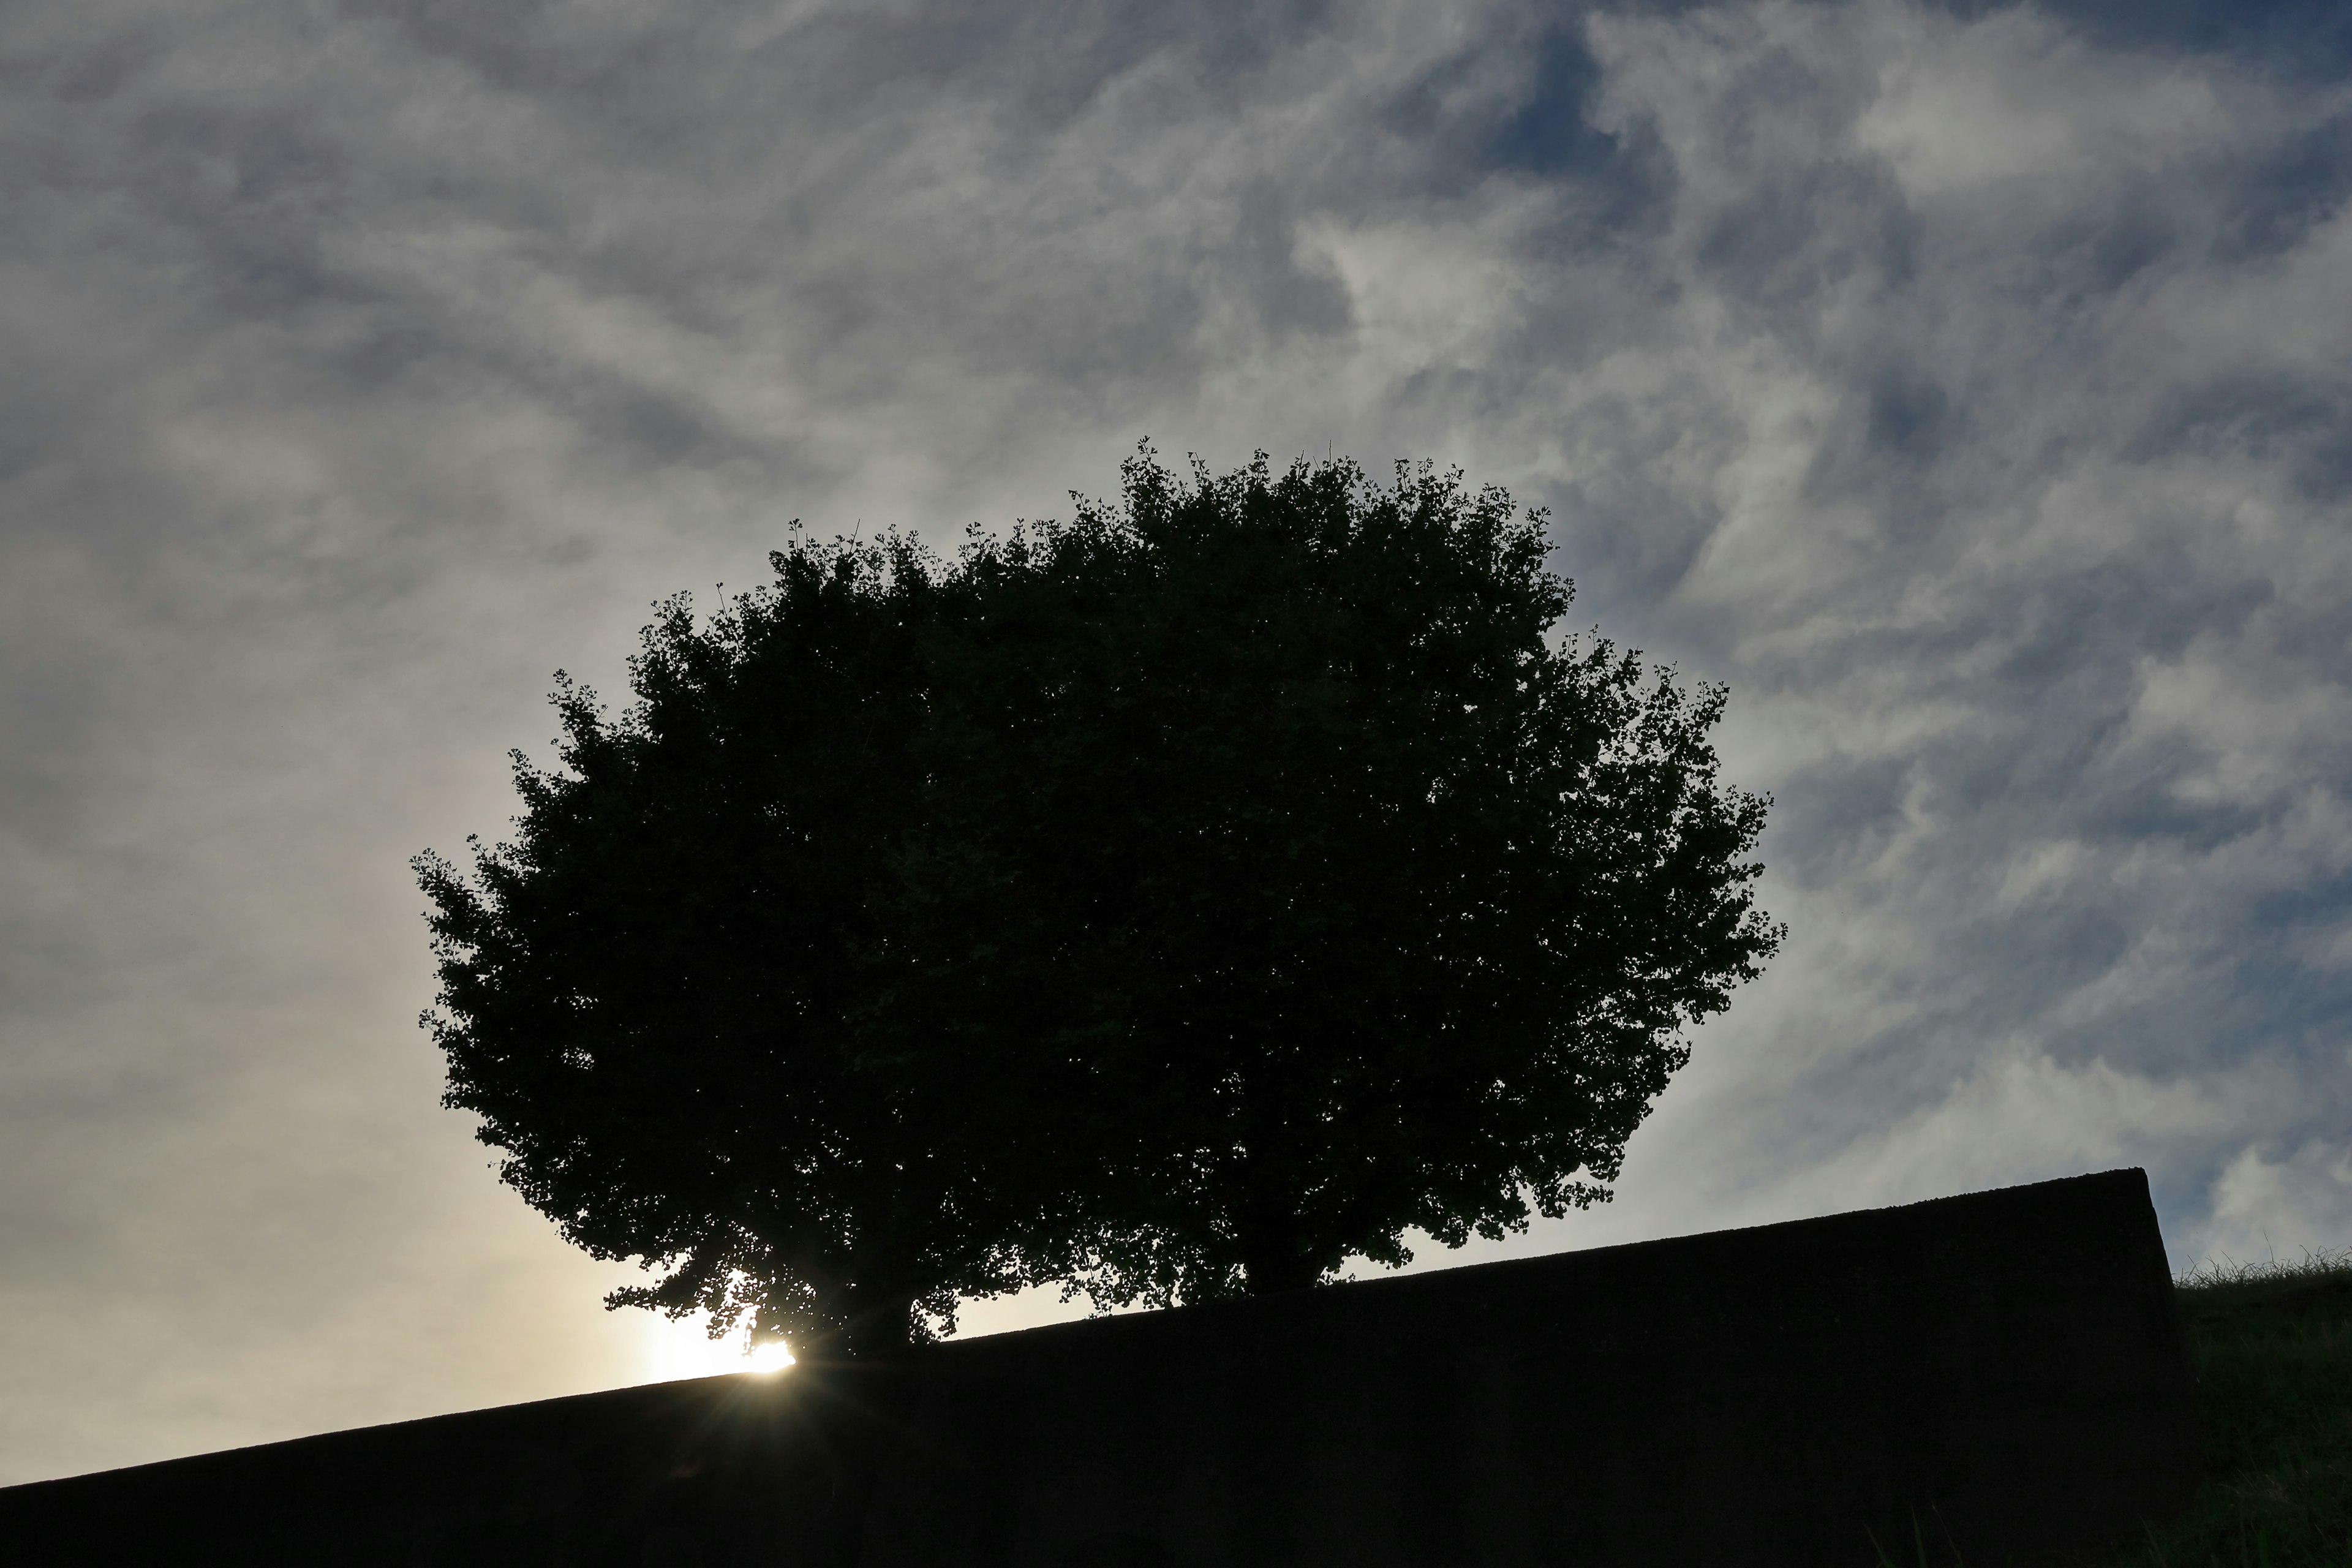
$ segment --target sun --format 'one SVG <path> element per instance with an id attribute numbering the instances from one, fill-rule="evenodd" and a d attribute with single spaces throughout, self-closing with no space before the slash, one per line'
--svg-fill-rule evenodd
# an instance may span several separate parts
<path id="1" fill-rule="evenodd" d="M 743 1354 L 744 1370 L 761 1374 L 775 1373 L 794 1364 L 795 1359 L 782 1341 L 771 1341 L 747 1348 Z"/>
<path id="2" fill-rule="evenodd" d="M 717 1339 L 709 1337 L 708 1315 L 698 1314 L 676 1321 L 650 1316 L 646 1330 L 646 1363 L 652 1381 L 664 1382 L 734 1373 L 772 1374 L 794 1363 L 786 1343 L 771 1340 L 753 1345 L 741 1329 Z"/>

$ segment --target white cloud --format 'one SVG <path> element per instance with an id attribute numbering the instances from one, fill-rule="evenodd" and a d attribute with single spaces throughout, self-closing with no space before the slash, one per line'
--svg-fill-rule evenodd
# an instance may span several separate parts
<path id="1" fill-rule="evenodd" d="M 2249 1147 L 2231 1160 L 2215 1183 L 2211 1212 L 2204 1223 L 2188 1234 L 2186 1267 L 2294 1261 L 2308 1252 L 2342 1250 L 2352 1233 L 2352 1150 L 2340 1143 L 2313 1140 L 2284 1151 Z"/>
<path id="2" fill-rule="evenodd" d="M 2169 158 L 2207 148 L 2231 130 L 2221 95 L 2191 68 L 2176 61 L 2102 53 L 2084 44 L 2055 19 L 2029 6 L 2010 7 L 1969 22 L 1880 5 L 1870 7 L 1869 24 L 1895 37 L 1878 72 L 1876 95 L 1854 123 L 1855 139 L 1864 149 L 1889 159 L 1909 195 L 1933 199 L 2010 180 L 2061 183 L 2161 166 Z"/>

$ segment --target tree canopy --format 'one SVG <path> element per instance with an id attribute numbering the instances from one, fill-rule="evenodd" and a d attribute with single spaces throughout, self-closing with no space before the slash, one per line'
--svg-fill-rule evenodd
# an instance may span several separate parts
<path id="1" fill-rule="evenodd" d="M 1605 640 L 1559 635 L 1572 590 L 1547 570 L 1544 517 L 1423 464 L 1379 486 L 1349 461 L 1173 474 L 1144 450 L 1126 464 L 1121 498 L 935 557 L 911 540 L 794 542 L 772 558 L 777 578 L 699 624 L 684 598 L 665 605 L 630 669 L 636 701 L 616 719 L 567 681 L 558 769 L 515 761 L 523 809 L 513 843 L 477 848 L 473 873 L 420 856 L 443 986 L 431 1025 L 450 1062 L 448 1104 L 478 1113 L 510 1183 L 589 1250 L 664 1271 L 614 1300 L 737 1320 L 857 1353 L 950 1319 L 956 1299 L 1059 1279 L 1105 1302 L 1170 1301 L 1313 1284 L 1353 1256 L 1398 1264 L 1414 1227 L 1452 1247 L 1605 1197 L 1629 1137 L 1688 1052 L 1682 1027 L 1719 1011 L 1782 935 L 1752 904 L 1766 800 L 1721 784 L 1709 740 L 1724 691 L 1684 688 Z"/>

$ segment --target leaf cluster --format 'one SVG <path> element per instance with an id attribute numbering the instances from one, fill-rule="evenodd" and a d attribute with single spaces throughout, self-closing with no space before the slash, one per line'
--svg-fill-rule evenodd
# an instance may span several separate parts
<path id="1" fill-rule="evenodd" d="M 630 672 L 636 701 L 616 719 L 566 682 L 558 769 L 517 761 L 518 837 L 476 855 L 472 875 L 420 857 L 444 986 L 432 1026 L 451 1063 L 447 1103 L 478 1114 L 508 1181 L 597 1256 L 639 1258 L 667 1276 L 615 1299 L 814 1338 L 897 1343 L 967 1297 L 1058 1279 L 1109 1305 L 1309 1285 L 1352 1255 L 1398 1264 L 1412 1226 L 1453 1246 L 1604 1197 L 1629 1136 L 1687 1053 L 1681 1027 L 1720 1010 L 1781 939 L 1751 901 L 1766 800 L 1720 784 L 1707 734 L 1724 708 L 1721 689 L 1685 690 L 1605 640 L 1558 637 L 1571 587 L 1547 571 L 1543 517 L 1423 465 L 1378 486 L 1349 462 L 1175 475 L 1143 449 L 1125 466 L 1121 499 L 996 537 L 974 532 L 951 562 L 906 538 L 793 543 L 772 558 L 777 578 L 698 625 L 684 598 L 665 605 Z"/>

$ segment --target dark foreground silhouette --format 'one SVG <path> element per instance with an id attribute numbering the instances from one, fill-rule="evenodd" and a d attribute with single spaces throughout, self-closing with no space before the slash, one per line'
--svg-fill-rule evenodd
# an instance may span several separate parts
<path id="1" fill-rule="evenodd" d="M 1541 513 L 1423 465 L 1380 486 L 1349 460 L 1174 474 L 1143 448 L 1122 466 L 1123 499 L 932 555 L 913 537 L 793 542 L 772 556 L 776 578 L 700 620 L 684 597 L 666 602 L 629 667 L 635 701 L 618 714 L 560 677 L 555 768 L 516 755 L 520 816 L 466 870 L 429 852 L 417 859 L 442 987 L 428 1023 L 448 1062 L 447 1106 L 476 1117 L 506 1183 L 595 1258 L 640 1260 L 658 1278 L 614 1292 L 614 1304 L 705 1310 L 848 1357 L 899 1353 L 961 1299 L 1070 1280 L 1103 1306 L 1164 1305 L 1314 1287 L 1352 1258 L 1400 1267 L 1411 1230 L 1452 1247 L 1605 1197 L 1629 1139 L 1692 1050 L 1687 1035 L 1776 953 L 1786 931 L 1754 905 L 1768 801 L 1722 781 L 1711 737 L 1728 697 L 1574 629 Z"/>
<path id="2" fill-rule="evenodd" d="M 1062 1326 L 931 1347 L 893 1365 L 848 1364 L 657 1385 L 436 1418 L 0 1490 L 0 1561 L 36 1563 L 316 1564 L 859 1564 L 863 1568 L 1418 1568 L 1436 1564 L 1874 1565 L 1887 1554 L 1982 1564 L 2096 1543 L 2167 1510 L 2198 1475 L 2189 1377 L 2145 1175 L 2128 1170 L 1878 1211 Z"/>

